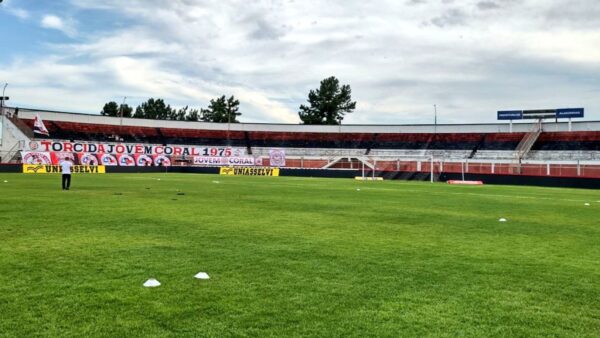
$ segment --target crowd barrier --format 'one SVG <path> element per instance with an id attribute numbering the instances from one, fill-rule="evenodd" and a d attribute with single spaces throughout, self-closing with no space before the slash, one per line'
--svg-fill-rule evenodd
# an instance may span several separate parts
<path id="1" fill-rule="evenodd" d="M 386 172 L 420 172 L 427 173 L 431 172 L 438 173 L 444 172 L 451 173 L 481 174 L 496 175 L 514 175 L 537 176 L 562 177 L 600 178 L 600 165 L 586 164 L 536 163 L 530 163 L 520 164 L 516 163 L 480 162 L 456 162 L 440 160 L 435 160 L 432 162 L 428 160 L 419 161 L 409 160 L 389 160 L 387 161 L 368 161 L 375 168 L 364 168 L 369 172 L 373 171 Z M 321 168 L 328 163 L 322 160 L 296 160 L 288 159 L 287 163 L 289 167 L 310 168 Z M 354 162 L 342 162 L 335 166 L 336 169 L 362 169 L 362 163 L 356 161 Z M 265 160 L 263 164 L 268 165 L 268 160 Z"/>
<path id="2" fill-rule="evenodd" d="M 539 175 L 539 168 L 529 170 L 530 174 L 518 174 L 510 173 L 508 169 L 501 169 L 492 174 L 485 172 L 491 170 L 491 166 L 475 166 L 468 172 L 464 173 L 455 166 L 446 165 L 434 164 L 437 168 L 433 171 L 434 181 L 445 182 L 452 180 L 459 180 L 482 181 L 486 184 L 542 186 L 553 187 L 564 187 L 594 189 L 600 189 L 600 178 L 585 176 L 551 176 Z M 431 181 L 431 175 L 430 166 L 422 163 L 419 171 L 413 169 L 418 165 L 414 163 L 405 163 L 401 170 L 379 170 L 364 173 L 361 169 L 321 169 L 299 168 L 280 168 L 280 176 L 335 178 L 343 178 L 352 179 L 363 175 L 381 177 L 387 180 L 408 180 Z M 167 173 L 214 174 L 219 174 L 220 167 L 192 167 L 188 166 L 158 167 L 126 167 L 115 166 L 106 168 L 106 174 L 129 173 Z M 23 173 L 23 166 L 19 164 L 0 164 L 0 172 L 7 173 Z M 566 170 L 562 173 L 571 174 L 574 168 L 553 168 L 557 170 Z M 583 172 L 581 167 L 579 172 Z"/>
<path id="3" fill-rule="evenodd" d="M 406 171 L 429 172 L 439 173 L 443 172 L 450 173 L 455 173 L 497 175 L 513 175 L 536 176 L 559 177 L 600 178 L 600 165 L 580 164 L 568 164 L 546 163 L 535 164 L 501 163 L 465 162 L 452 162 L 434 161 L 433 164 L 429 161 L 423 161 L 419 163 L 418 161 L 388 161 L 386 162 L 377 162 L 375 165 L 375 171 Z"/>

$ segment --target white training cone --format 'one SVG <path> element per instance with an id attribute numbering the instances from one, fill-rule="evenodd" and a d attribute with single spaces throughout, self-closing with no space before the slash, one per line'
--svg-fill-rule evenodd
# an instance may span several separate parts
<path id="1" fill-rule="evenodd" d="M 221 182 L 217 181 L 213 181 L 214 184 L 218 184 Z"/>
<path id="2" fill-rule="evenodd" d="M 194 276 L 197 279 L 206 280 L 210 279 L 209 275 L 205 272 L 200 272 Z"/>
<path id="3" fill-rule="evenodd" d="M 587 206 L 590 206 L 590 203 L 586 203 L 583 205 Z"/>
<path id="4" fill-rule="evenodd" d="M 361 189 L 359 188 L 355 189 L 358 191 L 361 191 Z"/>
<path id="5" fill-rule="evenodd" d="M 142 285 L 145 287 L 157 287 L 161 285 L 161 283 L 157 280 L 153 278 L 149 279 Z"/>
<path id="6" fill-rule="evenodd" d="M 500 217 L 499 222 L 507 222 L 507 219 L 505 218 L 501 218 Z"/>
<path id="7" fill-rule="evenodd" d="M 8 181 L 6 180 L 4 180 L 4 183 L 8 183 Z"/>

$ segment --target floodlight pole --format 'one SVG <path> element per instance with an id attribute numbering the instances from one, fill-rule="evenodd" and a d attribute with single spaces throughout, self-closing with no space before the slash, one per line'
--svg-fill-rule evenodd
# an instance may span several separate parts
<path id="1" fill-rule="evenodd" d="M 119 108 L 119 134 L 123 133 L 123 109 L 125 106 L 125 100 L 127 100 L 127 96 L 123 96 L 123 102 Z M 121 137 L 121 135 L 118 136 Z"/>
<path id="2" fill-rule="evenodd" d="M 5 90 L 9 83 L 5 83 L 2 94 L 2 97 L 0 97 L 0 145 L 2 145 L 3 141 L 3 134 L 4 118 L 5 113 L 4 110 L 4 102 L 7 98 L 5 96 Z"/>
<path id="3" fill-rule="evenodd" d="M 123 109 L 127 98 L 125 95 L 122 103 L 119 108 L 118 113 L 120 119 L 119 130 L 119 136 L 115 135 L 114 134 L 115 142 L 120 142 L 121 137 L 120 135 L 122 135 L 123 116 Z"/>
<path id="4" fill-rule="evenodd" d="M 231 144 L 230 141 L 230 133 L 231 117 L 231 113 L 229 110 L 227 113 L 228 120 L 227 123 L 227 145 L 229 146 Z"/>
<path id="5" fill-rule="evenodd" d="M 119 110 L 120 122 L 120 127 L 122 127 L 123 117 L 123 112 L 124 114 L 123 110 L 127 97 L 125 96 Z"/>
<path id="6" fill-rule="evenodd" d="M 8 85 L 8 83 L 5 83 L 2 93 L 2 97 L 0 97 L 0 115 L 3 116 L 4 116 L 4 102 L 7 98 L 5 96 L 5 92 L 6 88 Z"/>
<path id="7" fill-rule="evenodd" d="M 437 133 L 437 104 L 434 104 L 434 133 Z"/>

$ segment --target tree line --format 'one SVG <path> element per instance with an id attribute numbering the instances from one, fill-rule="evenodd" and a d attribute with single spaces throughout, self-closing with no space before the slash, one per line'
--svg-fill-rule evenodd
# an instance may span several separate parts
<path id="1" fill-rule="evenodd" d="M 134 109 L 126 104 L 119 104 L 113 101 L 106 103 L 100 113 L 105 116 L 183 121 L 194 121 L 224 123 L 239 123 L 237 118 L 243 114 L 239 110 L 240 102 L 233 95 L 229 97 L 223 96 L 211 100 L 207 108 L 194 109 L 187 106 L 180 109 L 176 109 L 165 103 L 163 99 L 157 99 L 151 98 Z M 302 104 L 299 108 L 298 115 L 303 124 L 322 125 L 336 125 L 341 124 L 345 114 L 353 112 L 356 107 L 356 102 L 351 99 L 351 89 L 349 85 L 341 85 L 337 77 L 330 77 L 321 81 L 319 88 L 310 91 L 307 98 L 308 105 Z"/>
<path id="2" fill-rule="evenodd" d="M 210 100 L 209 106 L 200 110 L 187 107 L 176 109 L 165 103 L 163 99 L 157 99 L 151 98 L 134 109 L 125 103 L 120 105 L 113 101 L 106 103 L 100 113 L 105 116 L 136 118 L 164 120 L 189 121 L 196 121 L 226 123 L 240 123 L 236 118 L 242 114 L 239 111 L 239 101 L 232 96 L 228 98 L 224 96 Z"/>

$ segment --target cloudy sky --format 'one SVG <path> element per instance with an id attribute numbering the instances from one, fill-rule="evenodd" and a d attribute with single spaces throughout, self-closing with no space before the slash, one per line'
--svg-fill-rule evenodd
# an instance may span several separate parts
<path id="1" fill-rule="evenodd" d="M 11 96 L 11 105 L 89 113 L 97 113 L 106 101 L 121 101 L 126 95 L 129 105 L 136 105 L 150 97 L 161 97 L 174 106 L 205 107 L 210 99 L 225 94 L 240 98 L 243 122 L 270 122 L 299 123 L 297 108 L 323 78 L 333 75 L 351 87 L 358 107 L 343 123 L 390 124 L 433 122 L 433 105 L 437 103 L 439 123 L 494 122 L 496 110 L 574 107 L 585 107 L 587 120 L 600 120 L 600 0 L 215 0 L 4 0 L 0 7 L 0 82 L 8 82 L 7 95 Z"/>

